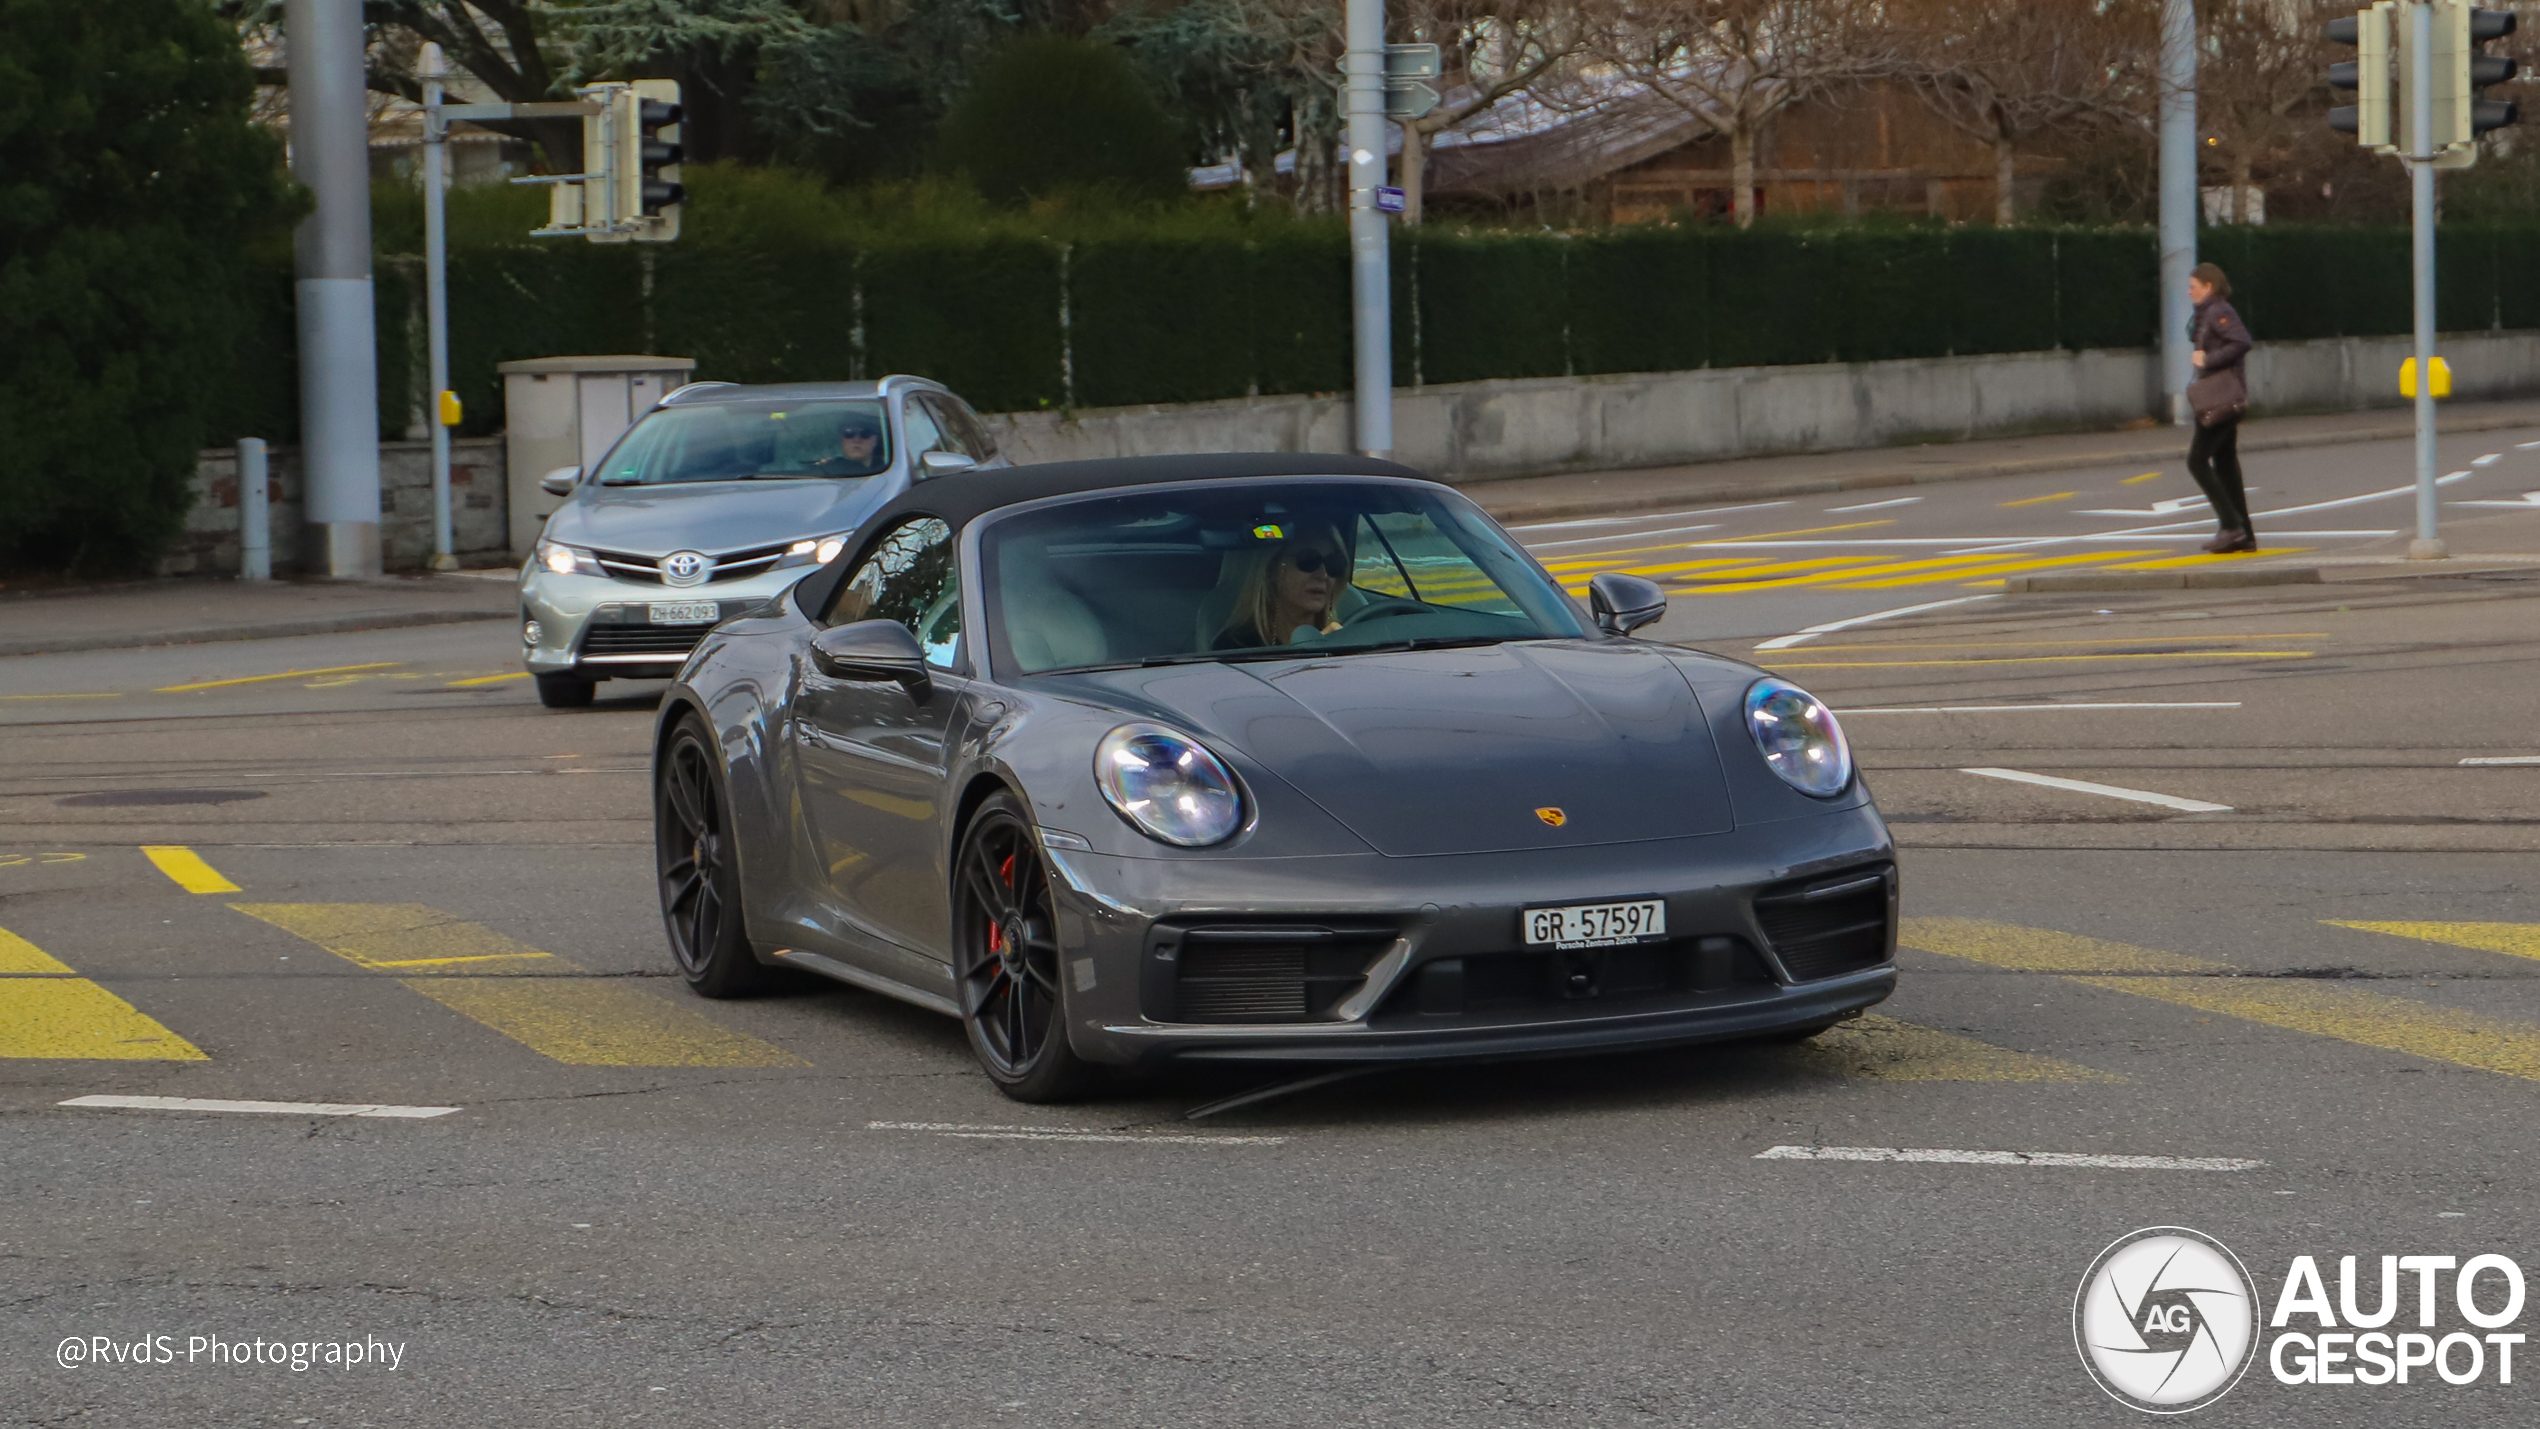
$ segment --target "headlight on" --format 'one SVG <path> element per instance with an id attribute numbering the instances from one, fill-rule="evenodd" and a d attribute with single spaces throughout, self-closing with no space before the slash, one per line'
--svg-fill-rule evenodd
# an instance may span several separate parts
<path id="1" fill-rule="evenodd" d="M 1200 743 L 1165 726 L 1134 722 L 1114 729 L 1100 741 L 1095 756 L 1095 775 L 1106 800 L 1125 818 L 1151 838 L 1180 847 L 1199 847 L 1222 842 L 1239 830 L 1243 819 L 1242 797 L 1229 770 Z"/>
<path id="2" fill-rule="evenodd" d="M 825 565 L 837 557 L 853 533 L 849 531 L 825 537 L 809 538 L 792 543 L 769 569 L 776 570 L 815 565 Z"/>
<path id="3" fill-rule="evenodd" d="M 554 542 L 541 540 L 535 552 L 535 558 L 546 570 L 559 575 L 576 574 L 605 577 L 607 573 L 599 564 L 592 552 Z"/>
<path id="4" fill-rule="evenodd" d="M 1842 793 L 1852 781 L 1853 763 L 1847 742 L 1832 712 L 1812 695 L 1788 681 L 1769 677 L 1756 681 L 1744 695 L 1745 722 L 1770 769 L 1792 787 L 1810 796 L 1829 797 Z"/>

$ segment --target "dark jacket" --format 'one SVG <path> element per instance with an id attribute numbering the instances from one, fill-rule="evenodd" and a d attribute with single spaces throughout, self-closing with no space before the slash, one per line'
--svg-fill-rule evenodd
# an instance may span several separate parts
<path id="1" fill-rule="evenodd" d="M 2240 364 L 2253 345 L 2245 323 L 2227 300 L 2215 296 L 2195 308 L 2191 328 L 2191 337 L 2195 349 L 2206 354 L 2205 362 L 2197 375 L 2209 375 Z"/>

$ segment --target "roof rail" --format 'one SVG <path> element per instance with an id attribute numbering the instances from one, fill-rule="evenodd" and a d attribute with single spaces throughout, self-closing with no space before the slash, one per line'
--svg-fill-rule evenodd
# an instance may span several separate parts
<path id="1" fill-rule="evenodd" d="M 728 387 L 740 385 L 729 381 L 709 380 L 686 383 L 664 395 L 656 405 L 668 405 L 675 402 L 685 394 L 702 389 Z"/>

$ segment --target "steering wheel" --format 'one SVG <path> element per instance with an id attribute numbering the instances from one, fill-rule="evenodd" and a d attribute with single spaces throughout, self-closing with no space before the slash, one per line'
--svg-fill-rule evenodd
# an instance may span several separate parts
<path id="1" fill-rule="evenodd" d="M 1373 618 L 1390 615 L 1432 614 L 1436 608 L 1417 601 L 1401 598 L 1386 597 L 1371 601 L 1340 622 L 1340 627 L 1346 629 Z"/>

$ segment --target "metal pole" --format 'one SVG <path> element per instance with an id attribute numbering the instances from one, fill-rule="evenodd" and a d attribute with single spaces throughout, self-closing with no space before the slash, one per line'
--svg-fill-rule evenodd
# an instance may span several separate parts
<path id="1" fill-rule="evenodd" d="M 2436 445 L 2437 428 L 2433 378 L 2435 306 L 2435 278 L 2432 5 L 2418 0 L 2409 6 L 2409 153 L 2405 156 L 2411 182 L 2414 303 L 2416 534 L 2406 553 L 2411 560 L 2445 559 L 2448 552 L 2437 531 Z"/>
<path id="2" fill-rule="evenodd" d="M 2193 0 L 2163 0 L 2158 106 L 2159 144 L 2160 354 L 2162 388 L 2173 423 L 2186 426 L 2192 420 L 2184 392 L 2194 375 L 2189 359 L 2188 327 L 2192 310 L 2186 287 L 2189 272 L 2196 265 L 2199 197 L 2196 128 L 2196 18 Z"/>
<path id="3" fill-rule="evenodd" d="M 378 400 L 372 276 L 363 21 L 360 0 L 287 0 L 285 18 L 288 48 L 292 173 L 315 194 L 315 211 L 296 230 L 296 299 L 306 516 L 316 540 L 310 568 L 322 576 L 374 576 L 381 570 Z"/>
<path id="4" fill-rule="evenodd" d="M 433 552 L 429 567 L 438 572 L 460 568 L 454 553 L 450 475 L 450 433 L 444 414 L 448 384 L 446 277 L 446 204 L 444 186 L 446 123 L 441 113 L 447 65 L 440 46 L 427 42 L 421 49 L 417 71 L 422 82 L 425 116 L 423 163 L 428 371 L 432 408 L 429 414 L 433 511 Z"/>
<path id="5" fill-rule="evenodd" d="M 241 527 L 241 552 L 240 579 L 247 581 L 267 581 L 271 579 L 271 554 L 268 453 L 266 443 L 261 438 L 245 437 L 237 441 L 236 453 Z"/>
<path id="6" fill-rule="evenodd" d="M 1355 446 L 1365 455 L 1382 457 L 1392 450 L 1392 371 L 1387 217 L 1376 207 L 1376 191 L 1386 177 L 1385 32 L 1383 0 L 1347 0 L 1344 106 L 1355 339 Z"/>

